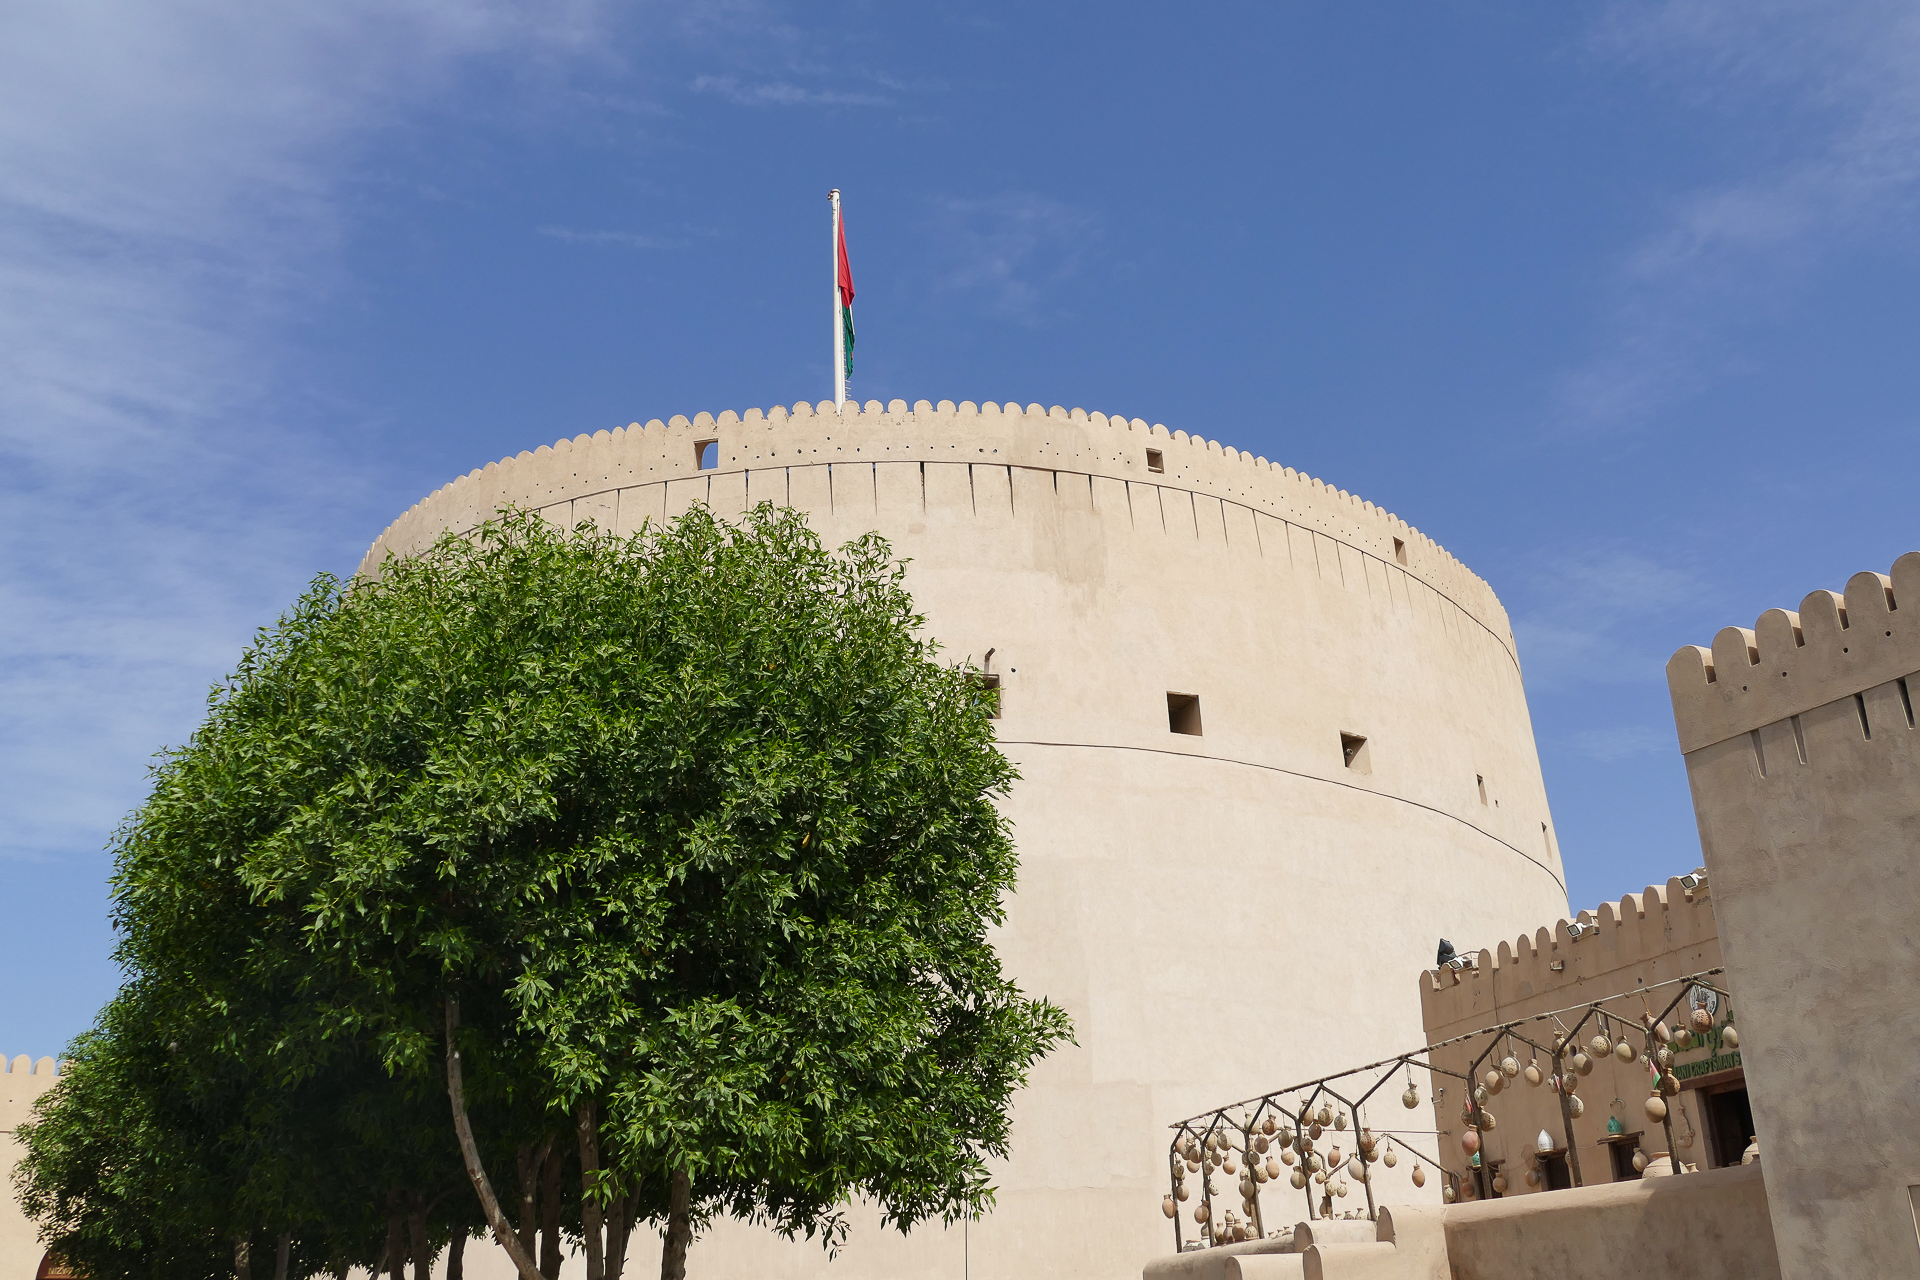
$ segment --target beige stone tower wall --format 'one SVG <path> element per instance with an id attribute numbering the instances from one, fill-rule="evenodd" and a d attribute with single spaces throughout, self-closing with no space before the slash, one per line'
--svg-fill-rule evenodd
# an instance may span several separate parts
<path id="1" fill-rule="evenodd" d="M 1403 976 L 1430 963 L 1436 940 L 1504 937 L 1567 912 L 1563 880 L 1508 619 L 1488 585 L 1403 521 L 1341 490 L 1196 435 L 1077 409 L 893 401 L 697 416 L 562 441 L 468 474 L 422 501 L 375 541 L 362 570 L 479 522 L 507 501 L 537 507 L 565 526 L 589 519 L 626 531 L 704 502 L 725 516 L 765 499 L 803 509 L 831 544 L 877 528 L 910 563 L 909 584 L 948 656 L 986 665 L 1002 679 L 1001 744 L 1025 776 L 1006 806 L 1022 856 L 1021 883 L 997 946 L 1024 987 L 1059 1001 L 1074 1017 L 1079 1041 L 1042 1064 L 1017 1106 L 1015 1149 L 991 1220 L 903 1241 L 861 1228 L 829 1271 L 820 1249 L 729 1226 L 697 1245 L 692 1259 L 705 1274 L 884 1276 L 1127 1276 L 1171 1244 L 1161 1209 L 1169 1121 L 1278 1083 L 1369 1060 L 1420 1042 L 1422 1013 Z M 1201 735 L 1169 732 L 1168 693 L 1199 695 Z M 718 468 L 698 470 L 696 444 L 718 440 Z M 1368 739 L 1349 768 L 1342 733 Z"/>
<path id="2" fill-rule="evenodd" d="M 1849 580 L 1844 596 L 1820 590 L 1804 598 L 1798 613 L 1769 609 L 1752 629 L 1726 627 L 1707 648 L 1682 647 L 1668 663 L 1668 677 L 1727 963 L 1739 997 L 1741 1045 L 1783 1276 L 1920 1276 L 1920 1144 L 1920 773 L 1920 742 L 1913 705 L 1920 677 L 1920 551 L 1900 557 L 1889 576 L 1865 571 Z"/>
<path id="3" fill-rule="evenodd" d="M 0 1169 L 7 1177 L 6 1191 L 0 1202 L 0 1275 L 28 1280 L 35 1276 L 46 1249 L 38 1240 L 38 1227 L 23 1214 L 11 1184 L 11 1174 L 26 1152 L 15 1136 L 16 1128 L 31 1118 L 33 1104 L 57 1083 L 57 1065 L 52 1057 L 43 1057 L 36 1061 L 23 1054 L 13 1058 L 10 1065 L 0 1057 Z"/>

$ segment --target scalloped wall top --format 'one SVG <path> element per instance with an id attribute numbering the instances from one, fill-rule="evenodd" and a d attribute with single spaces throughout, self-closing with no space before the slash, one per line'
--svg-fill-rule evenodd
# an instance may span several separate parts
<path id="1" fill-rule="evenodd" d="M 831 400 L 711 415 L 706 412 L 566 438 L 480 467 L 434 491 L 393 522 L 371 546 L 359 569 L 366 574 L 388 554 L 407 554 L 421 546 L 420 535 L 455 526 L 432 520 L 427 511 L 457 497 L 463 507 L 493 491 L 508 494 L 503 471 L 585 449 L 646 449 L 676 459 L 673 467 L 656 469 L 655 480 L 699 473 L 688 444 L 709 434 L 724 437 L 744 430 L 918 428 L 970 433 L 1059 422 L 1093 434 L 1103 446 L 1117 446 L 1122 439 L 1163 450 L 1164 474 L 1124 477 L 1180 487 L 1183 476 L 1198 483 L 1222 478 L 1225 465 L 1245 466 L 1261 479 L 1252 490 L 1230 483 L 1233 499 L 1249 506 L 1304 505 L 1367 533 L 1365 551 L 1392 560 L 1451 598 L 1495 632 L 1511 650 L 1511 628 L 1491 587 L 1437 543 L 1399 517 L 1331 484 L 1210 439 L 1139 419 L 1053 406 L 920 400 L 911 405 L 897 398 L 884 406 L 877 399 L 836 414 Z M 1073 471 L 1056 450 L 1031 460 L 1015 456 L 995 460 Z M 1099 474 L 1125 474 L 1107 459 Z M 719 472 L 743 469 L 723 462 Z M 1221 486 L 1210 483 L 1204 491 L 1217 493 Z"/>
<path id="2" fill-rule="evenodd" d="M 1726 627 L 1715 637 L 1711 648 L 1684 645 L 1669 659 L 1667 675 L 1682 752 L 1686 754 L 1920 671 L 1920 550 L 1896 559 L 1889 574 L 1862 571 L 1848 580 L 1844 596 L 1825 589 L 1807 595 L 1796 612 L 1775 608 L 1761 615 L 1753 629 Z"/>

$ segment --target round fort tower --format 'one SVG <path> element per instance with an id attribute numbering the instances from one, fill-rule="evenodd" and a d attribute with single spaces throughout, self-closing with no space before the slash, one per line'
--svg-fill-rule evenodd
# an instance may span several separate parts
<path id="1" fill-rule="evenodd" d="M 589 519 L 625 532 L 704 503 L 724 516 L 765 500 L 802 509 L 831 546 L 877 529 L 910 564 L 907 581 L 949 659 L 969 659 L 1000 682 L 999 743 L 1023 775 L 1005 806 L 1021 856 L 1020 883 L 997 944 L 1012 976 L 1069 1011 L 1079 1040 L 1042 1062 L 1017 1103 L 1012 1159 L 999 1171 L 997 1211 L 967 1228 L 924 1227 L 905 1239 L 860 1219 L 840 1256 L 727 1223 L 693 1247 L 694 1273 L 848 1277 L 1127 1276 L 1172 1245 L 1162 1214 L 1169 1122 L 1237 1098 L 1399 1052 L 1422 1043 L 1421 1010 L 1408 988 L 1444 933 L 1465 951 L 1568 912 L 1563 878 L 1508 617 L 1488 585 L 1402 520 L 1328 484 L 1180 430 L 1075 409 L 896 401 L 728 412 L 579 436 L 477 469 L 423 499 L 375 540 L 361 571 L 477 524 L 507 502 L 540 509 L 566 527 Z M 636 1243 L 630 1275 L 651 1275 L 653 1253 Z M 1268 1227 L 1304 1217 L 1293 1192 Z"/>

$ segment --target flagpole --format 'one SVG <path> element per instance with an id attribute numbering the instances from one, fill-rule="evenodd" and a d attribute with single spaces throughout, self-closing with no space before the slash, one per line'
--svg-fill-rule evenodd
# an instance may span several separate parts
<path id="1" fill-rule="evenodd" d="M 831 189 L 830 194 L 831 207 L 833 323 L 832 366 L 834 370 L 834 395 L 836 414 L 843 410 L 846 397 L 846 377 L 844 347 L 844 323 L 839 285 L 840 271 L 840 189 Z"/>

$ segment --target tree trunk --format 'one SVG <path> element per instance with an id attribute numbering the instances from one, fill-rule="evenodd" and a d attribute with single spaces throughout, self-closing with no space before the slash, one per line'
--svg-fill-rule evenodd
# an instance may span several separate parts
<path id="1" fill-rule="evenodd" d="M 406 1223 L 403 1194 L 396 1190 L 388 1194 L 388 1232 L 386 1250 L 386 1263 L 390 1280 L 406 1280 L 407 1250 L 405 1236 Z"/>
<path id="2" fill-rule="evenodd" d="M 539 1270 L 545 1280 L 558 1280 L 562 1263 L 561 1214 L 561 1181 L 564 1168 L 565 1152 L 556 1145 L 549 1149 L 545 1166 L 541 1175 L 541 1209 L 540 1218 L 541 1244 Z"/>
<path id="3" fill-rule="evenodd" d="M 250 1240 L 244 1236 L 234 1241 L 233 1249 L 236 1280 L 252 1280 L 250 1260 Z"/>
<path id="4" fill-rule="evenodd" d="M 489 1225 L 497 1240 L 513 1261 L 522 1280 L 541 1280 L 540 1273 L 507 1222 L 482 1165 L 465 1106 L 462 1074 L 456 1040 L 458 1024 L 458 1001 L 449 995 L 445 1005 L 447 1071 L 449 1094 L 457 1136 L 468 1176 L 474 1187 Z M 250 1280 L 243 1275 L 239 1280 Z"/>
<path id="5" fill-rule="evenodd" d="M 287 1280 L 290 1260 L 291 1234 L 283 1231 L 279 1236 L 277 1243 L 274 1273 L 274 1280 Z"/>
<path id="6" fill-rule="evenodd" d="M 464 1227 L 456 1227 L 448 1248 L 448 1258 L 445 1280 L 464 1280 L 464 1249 L 468 1238 Z"/>
<path id="7" fill-rule="evenodd" d="M 661 1264 L 661 1280 L 685 1280 L 686 1272 L 685 1260 L 691 1233 L 690 1208 L 690 1178 L 684 1170 L 675 1170 L 672 1175 L 669 1211 Z"/>
<path id="8" fill-rule="evenodd" d="M 431 1274 L 432 1255 L 428 1235 L 426 1198 L 424 1194 L 416 1192 L 411 1194 L 407 1224 L 413 1265 L 414 1280 L 430 1280 Z"/>
<path id="9" fill-rule="evenodd" d="M 605 1280 L 621 1280 L 631 1226 L 631 1213 L 636 1203 L 635 1197 L 616 1195 L 609 1206 L 606 1232 Z"/>
<path id="10" fill-rule="evenodd" d="M 579 1103 L 576 1122 L 581 1176 L 583 1239 L 587 1273 L 586 1280 L 604 1280 L 603 1224 L 604 1216 L 596 1180 L 599 1169 L 597 1102 L 590 1098 Z"/>

